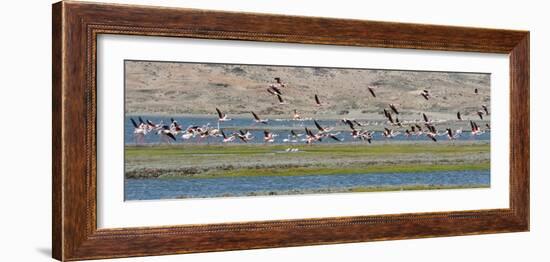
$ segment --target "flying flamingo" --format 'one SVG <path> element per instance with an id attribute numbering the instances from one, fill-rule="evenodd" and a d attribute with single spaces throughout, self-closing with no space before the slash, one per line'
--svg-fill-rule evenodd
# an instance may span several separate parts
<path id="1" fill-rule="evenodd" d="M 393 104 L 389 104 L 390 109 L 396 114 L 399 115 L 399 113 L 395 105 Z"/>
<path id="2" fill-rule="evenodd" d="M 276 96 L 278 100 L 280 105 L 286 104 L 282 97 L 282 93 L 280 89 L 273 85 L 270 85 L 268 89 L 267 90 L 269 94 Z"/>
<path id="3" fill-rule="evenodd" d="M 434 121 L 431 121 L 425 113 L 422 113 L 423 119 L 425 123 L 430 123 Z"/>
<path id="4" fill-rule="evenodd" d="M 269 120 L 267 119 L 260 119 L 260 118 L 255 112 L 251 111 L 252 116 L 253 115 L 255 123 L 269 124 L 268 123 Z"/>
<path id="5" fill-rule="evenodd" d="M 278 136 L 274 134 L 270 132 L 269 132 L 266 130 L 264 130 L 264 142 L 269 143 L 273 143 L 274 141 L 274 137 Z"/>
<path id="6" fill-rule="evenodd" d="M 196 136 L 196 128 L 188 127 L 184 133 L 182 134 L 181 138 L 185 140 L 187 140 Z"/>
<path id="7" fill-rule="evenodd" d="M 290 132 L 293 137 L 295 138 L 303 136 L 303 134 L 299 134 L 297 133 L 293 130 L 290 131 Z"/>
<path id="8" fill-rule="evenodd" d="M 376 98 L 376 95 L 374 91 L 374 87 L 369 86 L 367 87 L 369 91 L 374 98 Z"/>
<path id="9" fill-rule="evenodd" d="M 435 134 L 430 132 L 431 133 L 427 133 L 426 136 L 432 140 L 432 141 L 437 142 L 436 136 Z"/>
<path id="10" fill-rule="evenodd" d="M 216 108 L 216 110 L 218 114 L 218 122 L 223 122 L 232 120 L 233 119 L 228 118 L 226 114 L 221 111 L 220 109 Z"/>
<path id="11" fill-rule="evenodd" d="M 171 118 L 171 121 L 170 130 L 173 135 L 177 135 L 183 131 L 181 127 L 178 123 L 174 118 Z"/>
<path id="12" fill-rule="evenodd" d="M 336 136 L 340 134 L 339 132 L 334 134 L 328 133 L 327 136 L 336 141 L 341 142 L 344 140 Z"/>
<path id="13" fill-rule="evenodd" d="M 447 136 L 449 140 L 453 140 L 457 138 L 461 135 L 462 131 L 461 129 L 457 130 L 453 133 L 452 129 L 451 128 L 447 128 L 446 130 Z"/>
<path id="14" fill-rule="evenodd" d="M 246 143 L 254 138 L 253 137 L 248 131 L 245 132 L 241 130 L 240 129 L 238 133 L 234 133 L 233 135 L 240 139 L 242 142 Z"/>
<path id="15" fill-rule="evenodd" d="M 476 136 L 476 135 L 478 136 L 484 133 L 484 131 L 482 131 L 474 121 L 470 121 L 471 130 L 471 134 L 472 136 Z"/>
<path id="16" fill-rule="evenodd" d="M 388 138 L 392 138 L 397 136 L 401 133 L 397 131 L 397 132 L 392 129 L 384 128 L 384 132 L 383 133 L 384 137 Z"/>
<path id="17" fill-rule="evenodd" d="M 306 138 L 302 141 L 306 141 L 307 144 L 311 144 L 316 141 L 321 141 L 321 139 L 320 137 L 313 134 L 313 132 L 306 127 L 305 126 Z"/>
<path id="18" fill-rule="evenodd" d="M 298 110 L 294 109 L 293 118 L 293 120 L 301 120 L 301 116 L 300 115 L 297 111 Z"/>
<path id="19" fill-rule="evenodd" d="M 328 128 L 323 127 L 315 120 L 314 119 L 314 123 L 317 128 L 318 129 L 320 134 L 324 134 L 329 132 L 334 128 L 330 127 L 326 127 Z"/>
<path id="20" fill-rule="evenodd" d="M 223 137 L 223 143 L 226 143 L 234 141 L 235 137 L 234 135 L 228 136 L 230 137 L 226 136 L 226 134 L 222 131 L 224 130 L 220 130 L 221 133 Z"/>
<path id="21" fill-rule="evenodd" d="M 147 126 L 148 126 L 148 130 L 152 130 L 157 131 L 163 127 L 164 125 L 162 120 L 158 123 L 160 124 L 156 124 L 149 120 L 146 120 Z M 141 119 L 140 117 L 140 121 L 142 121 Z"/>
<path id="22" fill-rule="evenodd" d="M 315 93 L 314 97 L 316 105 L 320 107 L 323 105 L 320 100 L 318 95 L 316 94 Z"/>
<path id="23" fill-rule="evenodd" d="M 413 128 L 412 126 L 412 130 L 414 131 L 414 127 L 416 127 L 418 129 L 417 134 L 418 135 L 422 135 L 423 133 L 422 127 L 418 124 L 415 124 Z"/>
<path id="24" fill-rule="evenodd" d="M 484 112 L 482 111 L 477 111 L 477 115 L 479 116 L 482 121 L 483 119 Z"/>
<path id="25" fill-rule="evenodd" d="M 426 90 L 424 90 L 419 94 L 423 96 L 421 97 L 424 97 L 425 100 L 430 100 L 428 99 L 432 96 L 429 94 L 429 91 L 425 89 Z"/>
<path id="26" fill-rule="evenodd" d="M 403 126 L 398 117 L 396 117 L 395 121 L 395 125 L 396 125 L 400 127 L 404 127 Z"/>
<path id="27" fill-rule="evenodd" d="M 482 105 L 482 109 L 483 109 L 486 115 L 489 115 L 489 113 L 488 109 L 486 105 Z"/>
<path id="28" fill-rule="evenodd" d="M 354 121 L 346 118 L 345 118 L 341 120 L 341 122 L 347 125 L 352 129 L 354 129 L 354 125 L 355 125 Z"/>
<path id="29" fill-rule="evenodd" d="M 134 119 L 130 118 L 131 121 L 134 127 L 134 131 L 133 133 L 137 144 L 138 143 L 144 143 L 145 141 L 145 136 L 148 132 L 144 123 L 137 124 Z"/>
<path id="30" fill-rule="evenodd" d="M 176 141 L 176 137 L 174 136 L 170 130 L 170 127 L 166 125 L 164 125 L 159 129 L 157 133 L 160 137 L 160 140 L 163 142 L 167 143 L 171 143 L 171 139 L 174 141 Z"/>
<path id="31" fill-rule="evenodd" d="M 361 134 L 361 138 L 362 140 L 366 140 L 370 145 L 371 143 L 373 138 L 374 132 L 370 132 L 366 131 Z"/>
<path id="32" fill-rule="evenodd" d="M 387 116 L 389 122 L 393 125 L 395 125 L 395 120 L 394 122 L 392 115 L 391 117 L 391 113 L 387 112 L 384 108 L 384 111 L 386 115 L 386 118 Z"/>

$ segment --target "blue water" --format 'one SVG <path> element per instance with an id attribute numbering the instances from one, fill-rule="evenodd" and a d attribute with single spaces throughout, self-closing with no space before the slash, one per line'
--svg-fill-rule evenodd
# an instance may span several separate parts
<path id="1" fill-rule="evenodd" d="M 235 118 L 230 121 L 220 123 L 220 128 L 228 135 L 240 128 L 244 130 L 249 129 L 254 137 L 249 143 L 264 143 L 263 138 L 263 130 L 265 129 L 277 135 L 275 139 L 275 144 L 283 144 L 283 139 L 289 138 L 290 129 L 300 134 L 305 133 L 304 127 L 307 127 L 314 132 L 318 132 L 312 120 L 302 121 L 294 121 L 290 120 L 280 121 L 270 120 L 267 125 L 255 123 L 251 118 Z M 197 125 L 201 126 L 209 123 L 211 127 L 217 128 L 217 118 L 214 116 L 210 117 L 176 117 L 174 118 L 184 129 L 191 125 Z M 133 134 L 134 128 L 130 120 L 132 117 L 137 123 L 138 120 L 136 116 L 130 117 L 126 116 L 124 125 L 125 133 L 125 144 L 135 144 L 136 140 Z M 463 129 L 465 132 L 456 140 L 490 140 L 490 131 L 479 136 L 471 137 L 469 131 L 469 122 L 465 121 Z M 432 141 L 424 135 L 407 137 L 400 135 L 391 139 L 397 141 L 409 140 L 414 141 Z M 144 121 L 147 119 L 155 123 L 162 121 L 166 125 L 170 125 L 170 117 L 150 116 L 142 117 Z M 152 144 L 160 143 L 160 139 L 158 135 L 154 133 L 150 133 L 145 136 L 145 144 Z M 344 142 L 360 141 L 352 138 L 348 128 L 337 136 L 344 139 Z M 321 125 L 325 127 L 342 125 L 333 120 L 317 120 Z M 211 137 L 206 140 L 202 140 L 200 143 L 207 143 L 211 144 L 222 143 L 222 138 Z M 179 135 L 174 143 L 199 143 L 197 137 L 184 141 Z M 389 140 L 383 137 L 381 132 L 375 132 L 372 142 Z M 322 143 L 340 143 L 329 138 L 322 140 Z M 445 124 L 436 125 L 440 129 L 439 132 L 445 131 Z M 442 136 L 437 138 L 443 141 L 448 140 L 446 136 Z M 286 130 L 272 130 L 269 128 L 283 128 Z M 393 128 L 402 132 L 406 128 Z M 237 139 L 232 143 L 244 143 Z M 305 138 L 303 136 L 298 139 Z M 301 141 L 297 143 L 305 143 Z"/>
<path id="2" fill-rule="evenodd" d="M 217 197 L 229 195 L 234 196 L 245 196 L 255 192 L 289 191 L 298 189 L 310 190 L 376 186 L 434 185 L 456 186 L 473 184 L 490 185 L 490 170 L 483 171 L 454 171 L 411 173 L 359 174 L 325 175 L 280 176 L 241 177 L 219 178 L 192 178 L 170 179 L 125 179 L 125 200 L 147 200 L 177 198 L 200 198 Z"/>

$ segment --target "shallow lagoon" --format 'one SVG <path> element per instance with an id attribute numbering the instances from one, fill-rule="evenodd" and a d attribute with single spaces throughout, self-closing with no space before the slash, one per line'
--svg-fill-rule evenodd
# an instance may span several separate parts
<path id="1" fill-rule="evenodd" d="M 275 144 L 284 144 L 283 139 L 289 138 L 290 130 L 294 130 L 297 133 L 301 134 L 305 133 L 304 128 L 307 127 L 316 132 L 317 130 L 312 120 L 294 121 L 288 119 L 276 120 L 270 120 L 268 125 L 255 123 L 251 118 L 235 118 L 230 121 L 221 123 L 220 127 L 228 135 L 240 129 L 250 131 L 254 137 L 249 143 L 264 143 L 263 138 L 263 130 L 266 129 L 276 134 Z M 218 128 L 217 118 L 213 117 L 176 117 L 174 118 L 184 129 L 191 125 L 197 125 L 201 126 L 209 123 L 211 127 Z M 317 120 L 324 127 L 334 127 L 342 132 L 337 136 L 345 141 L 343 142 L 358 141 L 351 137 L 349 128 L 336 120 Z M 134 129 L 130 120 L 131 117 L 137 122 L 137 116 L 126 116 L 124 125 L 125 135 L 125 144 L 129 145 L 137 143 L 133 134 Z M 479 136 L 472 137 L 469 132 L 469 121 L 463 121 L 464 134 L 456 139 L 460 141 L 481 140 L 486 141 L 490 140 L 490 131 Z M 205 139 L 199 142 L 197 138 L 184 140 L 179 135 L 174 143 L 189 143 L 218 144 L 222 143 L 222 138 L 211 138 Z M 391 139 L 393 141 L 432 141 L 424 135 L 407 137 L 403 135 L 400 135 Z M 159 123 L 162 121 L 165 125 L 170 125 L 170 117 L 156 116 L 143 116 L 144 121 L 147 119 L 155 123 Z M 157 134 L 153 133 L 149 133 L 145 138 L 145 144 L 159 144 L 160 140 Z M 382 132 L 375 132 L 372 142 L 390 140 L 383 137 Z M 446 123 L 436 124 L 440 132 L 445 132 Z M 366 130 L 383 129 L 383 125 L 371 126 L 366 127 Z M 340 143 L 331 139 L 324 139 L 321 143 Z M 400 128 L 393 128 L 396 130 L 405 130 L 410 124 Z M 442 136 L 437 139 L 444 141 L 448 140 L 446 136 Z M 240 143 L 236 139 L 234 143 Z M 382 123 L 381 120 L 376 122 Z M 301 141 L 297 143 L 305 143 Z"/>
<path id="2" fill-rule="evenodd" d="M 399 187 L 422 186 L 427 189 L 431 187 L 490 187 L 490 170 L 477 171 L 450 171 L 407 173 L 382 173 L 360 174 L 324 175 L 283 176 L 234 177 L 214 178 L 189 178 L 167 179 L 125 179 L 125 200 L 145 200 L 183 198 L 203 198 L 227 196 L 242 196 L 280 194 L 293 194 L 333 192 L 348 192 L 355 188 L 394 188 Z"/>

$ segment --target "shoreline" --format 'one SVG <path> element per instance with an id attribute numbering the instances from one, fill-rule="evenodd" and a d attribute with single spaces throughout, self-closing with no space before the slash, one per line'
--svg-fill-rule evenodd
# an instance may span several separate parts
<path id="1" fill-rule="evenodd" d="M 407 191 L 424 190 L 450 190 L 473 189 L 485 189 L 490 188 L 490 185 L 480 184 L 469 184 L 467 185 L 414 185 L 392 186 L 380 186 L 358 187 L 328 188 L 324 189 L 296 190 L 272 191 L 261 191 L 249 192 L 245 194 L 236 194 L 228 193 L 212 196 L 190 196 L 182 195 L 171 198 L 162 198 L 165 199 L 201 199 L 225 197 L 236 197 L 267 196 L 303 195 L 327 194 L 330 193 L 352 193 L 387 192 Z M 126 201 L 142 201 L 147 199 L 130 199 Z"/>
<path id="2" fill-rule="evenodd" d="M 343 174 L 356 175 L 381 174 L 404 173 L 450 172 L 451 171 L 475 171 L 490 170 L 490 162 L 483 162 L 472 164 L 463 164 L 413 165 L 409 164 L 401 165 L 377 165 L 337 168 L 333 167 L 311 167 L 307 166 L 299 167 L 285 167 L 257 168 L 235 169 L 227 168 L 220 171 L 214 171 L 210 172 L 201 170 L 203 172 L 193 174 L 193 169 L 164 169 L 156 170 L 152 169 L 136 170 L 132 172 L 125 173 L 125 179 L 207 179 L 237 177 L 258 177 L 281 176 L 297 176 L 320 175 L 339 175 Z"/>

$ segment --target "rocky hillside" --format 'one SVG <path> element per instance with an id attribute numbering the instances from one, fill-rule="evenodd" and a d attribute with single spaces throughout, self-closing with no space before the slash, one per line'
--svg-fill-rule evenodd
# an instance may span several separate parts
<path id="1" fill-rule="evenodd" d="M 187 63 L 125 61 L 126 79 L 125 85 L 127 114 L 161 114 L 166 115 L 215 114 L 216 106 L 231 115 L 248 114 L 252 110 L 264 116 L 288 117 L 295 108 L 303 115 L 309 115 L 318 118 L 346 117 L 363 118 L 382 118 L 381 111 L 391 103 L 395 104 L 405 118 L 417 117 L 422 111 L 443 118 L 453 118 L 457 111 L 462 111 L 463 115 L 473 117 L 483 103 L 490 108 L 490 74 L 406 71 L 297 67 L 243 65 L 201 64 Z M 274 83 L 273 77 L 280 77 L 288 86 L 281 89 L 287 105 L 279 105 L 277 97 L 269 94 L 266 90 L 270 83 Z M 433 97 L 427 102 L 419 93 L 424 89 L 428 89 Z M 325 105 L 321 107 L 315 106 L 314 94 L 318 94 Z M 367 88 L 368 85 L 375 86 L 376 98 L 372 97 Z M 479 94 L 473 93 L 477 87 Z"/>

